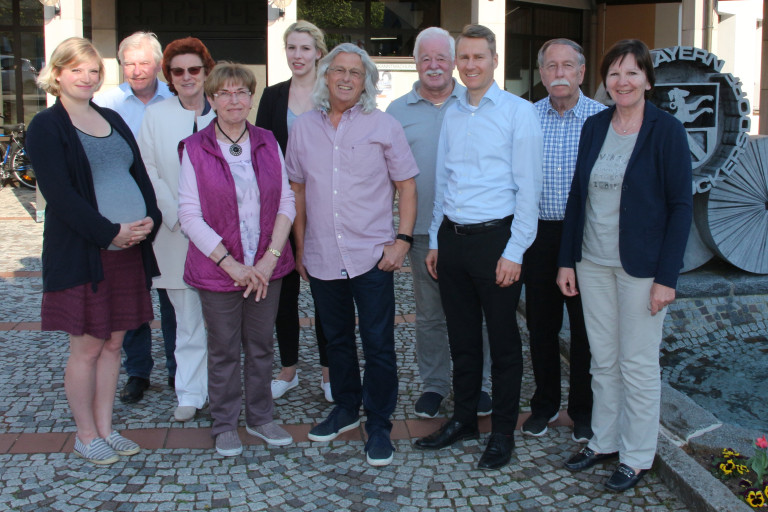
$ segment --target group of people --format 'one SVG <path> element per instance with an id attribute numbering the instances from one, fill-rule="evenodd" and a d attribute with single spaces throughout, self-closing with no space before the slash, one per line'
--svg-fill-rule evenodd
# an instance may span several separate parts
<path id="1" fill-rule="evenodd" d="M 372 59 L 356 45 L 344 43 L 328 52 L 320 29 L 301 20 L 288 27 L 283 40 L 292 79 L 265 89 L 254 126 L 247 121 L 257 82 L 247 66 L 213 60 L 202 42 L 190 37 L 170 43 L 162 54 L 153 33 L 136 33 L 121 43 L 119 55 L 127 83 L 91 101 L 105 74 L 99 54 L 87 40 L 74 37 L 60 44 L 39 77 L 42 88 L 59 97 L 55 105 L 33 118 L 26 141 L 47 206 L 44 236 L 42 327 L 71 335 L 65 387 L 78 430 L 74 452 L 95 463 L 110 463 L 141 448 L 111 428 L 122 340 L 141 339 L 152 314 L 149 288 L 159 289 L 169 377 L 177 393 L 176 420 L 187 421 L 209 401 L 217 452 L 228 457 L 243 452 L 237 429 L 242 397 L 240 359 L 243 346 L 246 430 L 273 445 L 291 444 L 292 436 L 273 421 L 273 401 L 298 385 L 298 301 L 300 278 L 308 281 L 314 299 L 323 396 L 334 405 L 329 415 L 308 432 L 310 441 L 328 441 L 360 425 L 360 406 L 366 415 L 366 460 L 375 467 L 390 464 L 394 450 L 390 436 L 398 386 L 394 334 L 394 272 L 410 254 L 416 307 L 416 351 L 423 390 L 413 409 L 419 417 L 435 417 L 452 388 L 455 410 L 437 431 L 414 442 L 416 448 L 433 451 L 479 435 L 477 416 L 491 415 L 491 434 L 477 467 L 490 470 L 507 466 L 514 450 L 523 368 L 521 340 L 515 314 L 523 283 L 536 389 L 522 434 L 542 437 L 559 414 L 561 399 L 558 337 L 566 306 L 571 329 L 569 415 L 574 422 L 573 441 L 587 444 L 564 463 L 573 472 L 616 457 L 620 462 L 605 486 L 619 492 L 635 486 L 654 461 L 660 402 L 659 347 L 666 306 L 673 301 L 691 219 L 691 164 L 683 125 L 645 99 L 655 82 L 649 50 L 640 40 L 620 40 L 605 55 L 599 73 L 615 105 L 608 109 L 580 92 L 586 66 L 582 47 L 566 38 L 547 41 L 538 53 L 538 65 L 548 96 L 534 105 L 499 88 L 493 78 L 498 62 L 493 31 L 469 24 L 456 39 L 439 27 L 424 29 L 413 44 L 418 81 L 384 113 L 376 109 L 378 72 Z M 149 385 L 147 365 L 131 371 L 131 348 L 125 346 L 128 381 L 120 399 L 136 401 Z M 273 329 L 277 333 L 282 369 L 273 381 Z M 362 381 L 357 354 L 356 325 L 365 359 Z M 134 341 L 134 353 L 150 349 L 147 341 Z M 399 223 L 395 227 L 392 204 L 397 193 Z M 162 68 L 169 91 L 155 75 Z"/>

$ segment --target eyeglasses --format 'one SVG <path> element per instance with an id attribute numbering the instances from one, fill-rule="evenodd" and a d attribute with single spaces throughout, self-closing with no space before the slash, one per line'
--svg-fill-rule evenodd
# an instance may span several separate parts
<path id="1" fill-rule="evenodd" d="M 194 76 L 198 75 L 203 70 L 203 66 L 193 66 L 186 68 L 179 68 L 181 67 L 174 68 L 170 68 L 170 71 L 173 77 L 182 77 L 187 71 L 190 75 Z"/>
<path id="2" fill-rule="evenodd" d="M 344 78 L 349 72 L 349 76 L 353 79 L 358 80 L 362 79 L 365 75 L 364 71 L 355 68 L 351 69 L 347 69 L 342 67 L 329 67 L 328 69 L 331 74 L 336 78 Z"/>
<path id="3" fill-rule="evenodd" d="M 222 99 L 224 101 L 230 101 L 232 98 L 236 102 L 249 98 L 252 94 L 250 91 L 241 89 L 241 90 L 234 91 L 222 90 L 213 94 L 214 97 Z"/>

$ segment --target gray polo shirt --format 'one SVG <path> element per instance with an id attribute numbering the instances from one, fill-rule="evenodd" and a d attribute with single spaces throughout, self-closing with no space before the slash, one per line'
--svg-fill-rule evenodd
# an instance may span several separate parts
<path id="1" fill-rule="evenodd" d="M 415 179 L 418 193 L 418 204 L 417 217 L 414 229 L 414 235 L 424 235 L 428 234 L 434 206 L 435 184 L 435 172 L 438 141 L 446 108 L 467 90 L 454 79 L 454 88 L 450 97 L 440 106 L 436 106 L 429 101 L 422 98 L 418 92 L 420 82 L 416 80 L 411 91 L 392 102 L 386 112 L 394 117 L 402 124 L 408 142 L 419 169 L 420 173 Z"/>

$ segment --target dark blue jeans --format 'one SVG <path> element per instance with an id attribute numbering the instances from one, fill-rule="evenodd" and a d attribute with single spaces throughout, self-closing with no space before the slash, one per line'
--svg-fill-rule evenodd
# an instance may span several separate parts
<path id="1" fill-rule="evenodd" d="M 143 378 L 149 380 L 152 368 L 154 364 L 151 351 L 151 329 L 149 323 L 145 323 L 137 329 L 126 332 L 123 343 L 123 347 L 125 354 L 123 364 L 128 375 Z M 159 300 L 161 320 L 161 328 L 165 345 L 166 367 L 170 377 L 175 377 L 176 369 L 176 363 L 174 354 L 176 341 L 176 321 L 175 312 L 165 289 L 157 289 Z"/>
<path id="2" fill-rule="evenodd" d="M 364 274 L 351 279 L 323 280 L 310 277 L 310 286 L 322 323 L 323 331 L 328 340 L 327 351 L 332 392 L 336 405 L 357 415 L 362 403 L 367 416 L 366 429 L 369 435 L 376 431 L 383 431 L 388 435 L 392 427 L 390 419 L 396 405 L 398 386 L 394 337 L 394 293 L 393 274 L 374 268 Z M 360 336 L 365 362 L 364 378 L 361 386 L 360 373 L 355 334 L 355 305 L 358 313 Z"/>

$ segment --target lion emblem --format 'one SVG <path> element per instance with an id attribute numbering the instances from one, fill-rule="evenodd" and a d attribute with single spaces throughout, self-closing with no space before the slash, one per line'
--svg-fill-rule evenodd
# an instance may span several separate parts
<path id="1" fill-rule="evenodd" d="M 694 121 L 700 116 L 705 113 L 713 113 L 713 109 L 708 107 L 704 107 L 697 110 L 700 104 L 705 101 L 713 101 L 714 97 L 710 95 L 704 95 L 695 100 L 690 103 L 686 103 L 686 98 L 691 92 L 678 88 L 674 88 L 668 92 L 670 103 L 669 107 L 673 112 L 674 117 L 683 123 L 690 123 Z"/>

